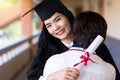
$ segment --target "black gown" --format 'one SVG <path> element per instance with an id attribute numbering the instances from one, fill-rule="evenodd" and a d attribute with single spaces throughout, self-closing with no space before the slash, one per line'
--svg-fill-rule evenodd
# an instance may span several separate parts
<path id="1" fill-rule="evenodd" d="M 27 74 L 28 78 L 28 80 L 38 80 L 41 75 L 43 74 L 43 70 L 46 60 L 51 56 L 55 54 L 58 54 L 67 50 L 68 50 L 68 48 L 60 42 L 59 42 L 57 46 L 60 46 L 56 48 L 56 46 L 49 42 L 48 42 L 46 46 L 46 48 L 38 48 L 38 51 L 36 56 L 33 61 L 30 69 L 29 70 Z M 99 49 L 96 50 L 96 54 L 100 57 L 105 61 L 112 64 L 115 68 L 116 70 L 116 80 L 120 80 L 120 76 L 119 71 L 115 63 L 114 62 L 112 57 L 105 44 L 101 45 Z"/>

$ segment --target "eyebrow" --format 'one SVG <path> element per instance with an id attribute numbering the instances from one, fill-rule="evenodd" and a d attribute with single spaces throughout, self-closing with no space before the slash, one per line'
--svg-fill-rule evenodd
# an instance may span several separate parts
<path id="1" fill-rule="evenodd" d="M 58 15 L 58 16 L 54 18 L 54 21 L 59 17 L 62 15 Z"/>
<path id="2" fill-rule="evenodd" d="M 50 25 L 50 23 L 46 24 L 45 25 L 45 26 Z"/>
<path id="3" fill-rule="evenodd" d="M 59 15 L 57 16 L 52 20 L 54 21 L 59 17 L 62 15 Z M 49 22 L 47 25 L 46 23 L 46 26 L 50 24 Z"/>

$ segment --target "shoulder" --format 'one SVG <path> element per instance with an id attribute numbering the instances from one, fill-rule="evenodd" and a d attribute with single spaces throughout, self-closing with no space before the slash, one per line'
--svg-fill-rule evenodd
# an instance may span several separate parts
<path id="1" fill-rule="evenodd" d="M 56 54 L 48 58 L 48 59 L 46 63 L 49 64 L 57 64 L 62 63 L 60 64 L 64 63 L 64 56 L 63 58 L 64 54 L 65 53 L 60 53 L 62 54 Z"/>
<path id="2" fill-rule="evenodd" d="M 103 74 L 107 76 L 115 76 L 116 72 L 115 74 L 115 70 L 114 66 L 107 62 L 103 60 L 103 59 L 96 55 L 94 55 L 92 56 L 93 60 L 98 64 L 94 64 L 97 65 L 93 67 L 96 68 L 97 72 L 99 69 L 99 73 Z M 95 69 L 94 68 L 94 70 L 95 70 Z"/>
<path id="3" fill-rule="evenodd" d="M 45 56 L 49 56 L 53 55 L 57 53 L 57 49 L 55 45 L 50 42 L 48 42 L 46 46 L 47 47 L 42 48 L 42 51 L 40 52 L 44 53 Z"/>
<path id="4" fill-rule="evenodd" d="M 61 55 L 60 54 L 56 54 L 54 55 L 47 59 L 49 60 L 46 61 L 55 61 L 59 59 Z"/>
<path id="5" fill-rule="evenodd" d="M 58 61 L 60 57 L 59 56 L 61 55 L 57 54 L 54 54 L 56 55 L 51 55 L 53 56 L 49 57 L 46 63 L 53 63 L 57 62 L 57 59 Z"/>

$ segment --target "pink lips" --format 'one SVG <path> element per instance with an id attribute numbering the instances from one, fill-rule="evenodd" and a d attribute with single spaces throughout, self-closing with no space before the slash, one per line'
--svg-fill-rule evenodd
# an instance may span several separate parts
<path id="1" fill-rule="evenodd" d="M 58 32 L 57 33 L 58 36 L 60 36 L 66 31 L 63 29 Z"/>

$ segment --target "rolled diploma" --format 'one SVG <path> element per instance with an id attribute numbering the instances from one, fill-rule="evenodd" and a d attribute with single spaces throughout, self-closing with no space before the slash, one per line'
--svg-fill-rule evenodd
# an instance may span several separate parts
<path id="1" fill-rule="evenodd" d="M 104 39 L 102 36 L 98 35 L 94 40 L 85 51 L 85 52 L 89 52 L 90 54 L 91 55 L 92 55 L 102 42 Z M 75 68 L 80 69 L 82 68 L 83 64 L 78 64 L 80 65 L 75 66 Z"/>
<path id="2" fill-rule="evenodd" d="M 102 36 L 98 35 L 94 40 L 85 51 L 86 52 L 90 52 L 88 53 L 93 54 L 95 51 L 99 46 L 102 42 L 104 40 Z"/>

